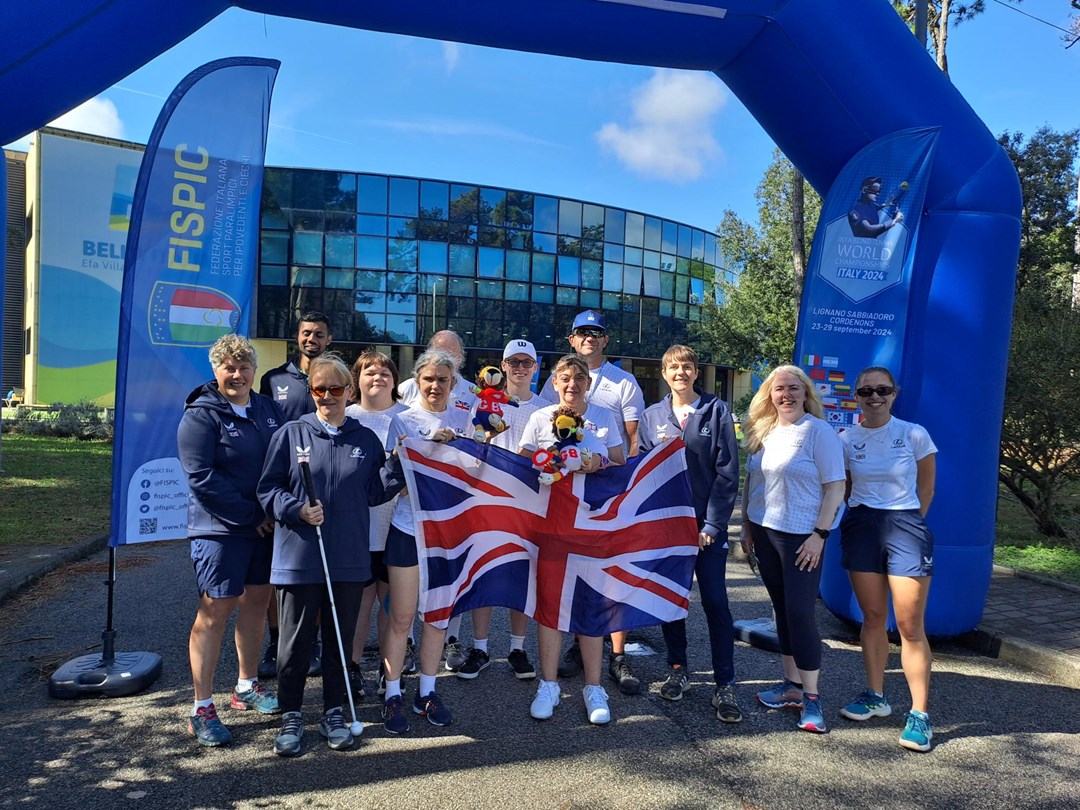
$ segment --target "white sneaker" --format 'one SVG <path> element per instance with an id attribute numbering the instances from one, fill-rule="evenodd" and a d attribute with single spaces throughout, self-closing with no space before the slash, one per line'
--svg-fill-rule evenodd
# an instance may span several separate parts
<path id="1" fill-rule="evenodd" d="M 545 720 L 552 717 L 554 708 L 559 704 L 561 692 L 558 682 L 549 682 L 541 679 L 538 685 L 535 697 L 530 706 L 530 714 L 534 719 Z"/>
<path id="2" fill-rule="evenodd" d="M 586 685 L 583 690 L 583 696 L 589 721 L 593 724 L 602 725 L 610 722 L 611 716 L 608 704 L 608 696 L 605 690 L 600 685 Z"/>

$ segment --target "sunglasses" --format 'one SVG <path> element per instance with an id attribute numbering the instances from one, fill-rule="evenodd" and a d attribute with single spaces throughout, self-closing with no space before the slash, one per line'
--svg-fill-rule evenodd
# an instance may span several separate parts
<path id="1" fill-rule="evenodd" d="M 574 330 L 573 335 L 580 338 L 594 338 L 598 339 L 604 336 L 606 333 L 602 330 L 587 328 L 582 328 Z"/>
<path id="2" fill-rule="evenodd" d="M 528 369 L 534 367 L 536 363 L 531 359 L 518 360 L 511 359 L 504 361 L 512 368 L 521 368 Z"/>
<path id="3" fill-rule="evenodd" d="M 875 387 L 861 387 L 856 390 L 856 394 L 860 397 L 866 398 L 876 394 L 877 396 L 884 397 L 892 394 L 896 391 L 895 387 L 882 385 Z"/>
<path id="4" fill-rule="evenodd" d="M 309 387 L 310 392 L 320 398 L 325 396 L 329 393 L 332 397 L 339 397 L 343 395 L 349 386 L 331 386 L 327 387 Z"/>

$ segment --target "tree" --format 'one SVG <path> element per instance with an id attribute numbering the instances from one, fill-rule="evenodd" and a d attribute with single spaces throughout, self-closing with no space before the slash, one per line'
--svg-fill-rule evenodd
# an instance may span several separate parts
<path id="1" fill-rule="evenodd" d="M 801 175 L 777 149 L 757 191 L 759 225 L 755 228 L 728 209 L 718 230 L 721 251 L 729 268 L 739 271 L 736 281 L 719 280 L 715 296 L 706 296 L 701 324 L 695 327 L 696 337 L 708 346 L 713 356 L 739 367 L 761 373 L 792 359 L 802 279 L 806 262 L 805 243 L 812 238 L 822 202 L 812 189 L 807 192 Z"/>
<path id="2" fill-rule="evenodd" d="M 950 0 L 929 0 L 927 4 L 928 12 L 927 28 L 937 64 L 944 74 L 948 75 L 947 47 L 950 25 L 956 25 L 974 18 L 985 11 L 985 0 L 972 0 L 966 3 L 954 2 Z M 910 28 L 914 28 L 918 0 L 893 0 L 893 6 Z M 1018 3 L 1023 0 L 1008 0 Z"/>

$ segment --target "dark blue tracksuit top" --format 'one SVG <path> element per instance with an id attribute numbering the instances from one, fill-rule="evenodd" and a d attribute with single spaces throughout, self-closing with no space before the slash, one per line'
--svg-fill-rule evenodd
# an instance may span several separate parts
<path id="1" fill-rule="evenodd" d="M 295 421 L 305 414 L 315 413 L 315 405 L 308 388 L 308 376 L 296 366 L 297 358 L 292 358 L 288 362 L 265 373 L 260 382 L 260 393 L 274 400 L 282 410 L 286 421 Z"/>
<path id="2" fill-rule="evenodd" d="M 189 538 L 232 536 L 255 537 L 257 528 L 266 518 L 256 494 L 256 490 L 271 437 L 285 422 L 280 410 L 272 400 L 252 392 L 246 418 L 237 415 L 220 391 L 215 381 L 209 381 L 189 394 L 177 431 L 179 457 L 189 483 L 188 534 Z"/>
<path id="3" fill-rule="evenodd" d="M 308 500 L 298 462 L 299 457 L 308 457 L 313 480 L 314 497 L 322 503 L 325 517 L 321 529 L 331 581 L 368 583 L 372 578 L 369 544 L 369 507 L 389 501 L 404 487 L 405 481 L 398 464 L 384 464 L 387 456 L 382 444 L 373 432 L 350 416 L 335 436 L 329 433 L 315 414 L 308 414 L 288 424 L 275 435 L 268 450 L 258 490 L 258 497 L 267 514 L 276 520 L 271 578 L 273 585 L 322 584 L 324 576 L 315 527 L 300 519 L 300 509 Z"/>

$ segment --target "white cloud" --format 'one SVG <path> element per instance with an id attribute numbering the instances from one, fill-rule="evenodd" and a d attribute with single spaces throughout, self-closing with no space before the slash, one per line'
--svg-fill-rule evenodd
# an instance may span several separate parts
<path id="1" fill-rule="evenodd" d="M 632 122 L 625 126 L 612 122 L 605 123 L 594 135 L 602 147 L 613 152 L 620 161 L 639 174 L 674 181 L 697 180 L 702 174 L 707 160 L 718 158 L 723 152 L 712 134 L 710 126 L 715 115 L 726 104 L 727 96 L 718 80 L 711 74 L 670 70 L 657 70 L 649 80 L 636 89 L 632 103 Z"/>
<path id="2" fill-rule="evenodd" d="M 95 135 L 120 139 L 125 138 L 124 127 L 115 104 L 110 100 L 99 98 L 92 98 L 54 120 L 49 125 Z"/>
<path id="3" fill-rule="evenodd" d="M 458 43 L 443 41 L 442 44 L 443 60 L 448 74 L 453 72 L 459 60 L 460 54 L 460 48 Z"/>

